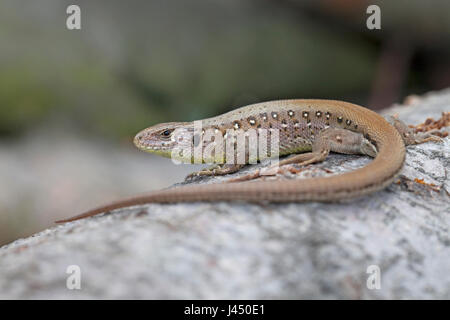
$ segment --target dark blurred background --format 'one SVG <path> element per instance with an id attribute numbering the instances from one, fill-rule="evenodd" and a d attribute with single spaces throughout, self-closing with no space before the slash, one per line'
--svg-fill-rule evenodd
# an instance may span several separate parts
<path id="1" fill-rule="evenodd" d="M 215 115 L 243 105 L 266 100 L 290 98 L 327 98 L 348 100 L 377 110 L 402 101 L 405 96 L 444 88 L 450 85 L 450 0 L 371 1 L 351 0 L 170 0 L 121 1 L 1 0 L 0 9 L 0 245 L 51 226 L 53 220 L 71 215 L 95 205 L 123 196 L 168 186 L 196 168 L 187 165 L 175 166 L 170 161 L 134 150 L 131 140 L 137 131 L 159 122 L 192 120 Z M 66 9 L 72 3 L 81 7 L 81 30 L 68 30 Z M 381 30 L 368 30 L 366 9 L 372 3 L 381 7 Z"/>

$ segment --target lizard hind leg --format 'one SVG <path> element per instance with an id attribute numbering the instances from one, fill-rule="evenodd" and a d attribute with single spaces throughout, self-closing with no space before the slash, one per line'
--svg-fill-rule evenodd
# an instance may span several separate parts
<path id="1" fill-rule="evenodd" d="M 292 163 L 296 163 L 299 165 L 308 165 L 308 164 L 320 162 L 326 159 L 330 151 L 346 154 L 364 154 L 375 158 L 377 150 L 368 140 L 364 138 L 362 134 L 339 128 L 328 128 L 321 132 L 315 140 L 312 146 L 312 152 L 303 154 L 300 154 L 288 159 L 279 162 L 279 166 Z"/>
<path id="2" fill-rule="evenodd" d="M 324 161 L 328 155 L 330 151 L 346 154 L 364 154 L 372 157 L 376 156 L 377 151 L 374 145 L 364 138 L 362 134 L 339 128 L 328 128 L 321 132 L 315 140 L 312 146 L 312 152 L 301 154 L 295 156 L 281 161 L 274 165 L 280 167 L 289 164 L 295 163 L 298 165 L 303 166 Z"/>
<path id="3" fill-rule="evenodd" d="M 245 176 L 230 180 L 227 182 L 232 182 L 250 180 L 263 176 L 268 176 L 288 172 L 297 172 L 289 165 L 295 163 L 298 165 L 303 166 L 324 161 L 328 155 L 330 151 L 347 154 L 362 154 L 374 157 L 376 156 L 377 151 L 374 145 L 364 138 L 362 134 L 339 128 L 329 128 L 324 130 L 318 135 L 313 143 L 311 152 L 298 154 L 278 162 L 269 167 L 260 170 L 256 173 L 250 173 Z"/>
<path id="4" fill-rule="evenodd" d="M 439 137 L 432 134 L 435 132 L 440 132 L 437 129 L 426 132 L 420 132 L 416 133 L 413 128 L 408 127 L 404 122 L 400 120 L 395 116 L 391 116 L 389 120 L 391 124 L 395 127 L 400 134 L 406 146 L 407 145 L 419 144 L 431 141 L 436 141 L 438 142 L 443 140 Z"/>

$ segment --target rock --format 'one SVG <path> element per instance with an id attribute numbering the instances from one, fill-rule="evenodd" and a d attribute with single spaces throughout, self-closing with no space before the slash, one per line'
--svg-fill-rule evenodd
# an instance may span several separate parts
<path id="1" fill-rule="evenodd" d="M 190 204 L 152 205 L 117 210 L 112 213 L 57 226 L 25 239 L 21 239 L 0 248 L 0 297 L 9 299 L 90 298 L 113 299 L 117 298 L 160 299 L 346 299 L 450 299 L 450 185 L 448 169 L 450 165 L 450 138 L 446 137 L 443 143 L 429 143 L 408 147 L 406 162 L 398 181 L 384 190 L 357 200 L 334 204 L 311 203 L 297 204 L 194 203 Z M 410 106 L 397 106 L 386 113 L 398 113 L 404 122 L 417 124 L 429 117 L 439 118 L 442 111 L 450 111 L 450 90 L 413 98 Z M 300 176 L 313 176 L 352 170 L 368 163 L 370 158 L 333 154 L 324 163 L 310 166 Z M 79 273 L 67 274 L 68 266 L 79 266 L 81 290 L 69 290 L 66 285 Z M 198 179 L 192 183 L 220 182 L 224 177 Z M 254 165 L 233 177 L 254 170 Z M 380 287 L 375 286 L 379 270 Z"/>

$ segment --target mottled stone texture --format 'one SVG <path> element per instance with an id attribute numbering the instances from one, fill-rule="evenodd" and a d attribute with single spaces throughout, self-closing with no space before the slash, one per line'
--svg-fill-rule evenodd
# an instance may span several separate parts
<path id="1" fill-rule="evenodd" d="M 443 143 L 431 143 L 408 147 L 406 162 L 399 180 L 385 190 L 357 200 L 339 204 L 307 203 L 303 204 L 259 205 L 240 203 L 203 203 L 147 206 L 120 210 L 110 214 L 58 226 L 44 231 L 30 238 L 18 240 L 0 249 L 0 298 L 108 298 L 255 299 L 287 299 L 310 298 L 352 299 L 431 298 L 450 299 L 450 202 L 449 198 L 450 138 L 446 138 Z M 424 121 L 426 117 L 439 118 L 442 111 L 450 111 L 450 90 L 414 99 L 409 106 L 397 106 L 386 113 L 399 113 L 401 119 L 416 124 Z M 326 162 L 308 167 L 300 176 L 322 175 L 350 170 L 368 163 L 370 158 L 332 154 Z M 81 290 L 67 290 L 66 285 L 68 265 L 78 265 L 81 269 Z M 377 265 L 381 271 L 381 289 L 367 289 L 367 267 Z M 200 179 L 192 183 L 219 182 L 224 177 Z M 440 191 L 415 182 L 415 177 L 435 185 Z M 248 167 L 245 171 L 251 171 L 255 167 Z M 278 179 L 294 178 L 290 176 Z"/>

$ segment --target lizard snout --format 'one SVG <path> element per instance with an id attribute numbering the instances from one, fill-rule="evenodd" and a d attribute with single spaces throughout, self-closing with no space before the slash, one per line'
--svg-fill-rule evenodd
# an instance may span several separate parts
<path id="1" fill-rule="evenodd" d="M 146 131 L 147 130 L 143 130 L 136 134 L 133 141 L 135 145 L 135 146 L 141 149 L 145 148 L 146 146 L 145 142 L 148 135 Z"/>

